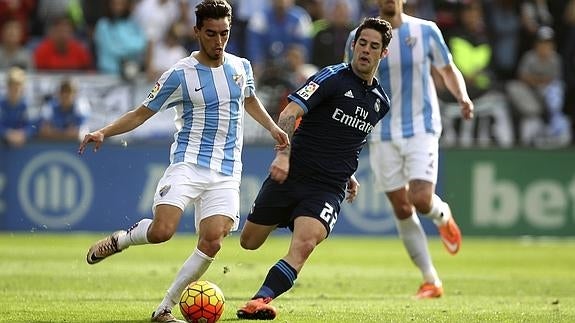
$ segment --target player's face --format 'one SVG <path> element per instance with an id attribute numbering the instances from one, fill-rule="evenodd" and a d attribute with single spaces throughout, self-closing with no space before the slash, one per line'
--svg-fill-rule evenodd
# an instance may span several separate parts
<path id="1" fill-rule="evenodd" d="M 211 60 L 219 61 L 223 59 L 224 52 L 229 38 L 230 30 L 230 21 L 226 18 L 219 19 L 207 19 L 205 20 L 201 29 L 194 27 L 200 46 L 200 52 L 205 55 Z"/>
<path id="2" fill-rule="evenodd" d="M 373 29 L 366 28 L 362 30 L 360 35 L 354 44 L 353 51 L 353 56 L 351 64 L 354 71 L 361 77 L 367 80 L 374 75 L 379 63 L 380 59 L 384 57 L 387 53 L 387 49 L 383 48 L 381 33 Z"/>
<path id="3" fill-rule="evenodd" d="M 396 13 L 400 12 L 402 9 L 403 0 L 379 0 L 378 3 L 380 8 L 380 12 L 385 16 L 391 17 L 396 15 Z"/>

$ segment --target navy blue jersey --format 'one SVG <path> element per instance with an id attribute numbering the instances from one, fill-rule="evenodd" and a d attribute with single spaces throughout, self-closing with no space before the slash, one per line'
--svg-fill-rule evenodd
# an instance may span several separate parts
<path id="1" fill-rule="evenodd" d="M 349 64 L 344 63 L 325 67 L 313 76 L 299 89 L 288 96 L 289 100 L 295 102 L 302 107 L 305 113 L 292 138 L 292 142 L 289 177 L 316 183 L 328 188 L 343 190 L 350 176 L 357 170 L 359 155 L 366 141 L 367 136 L 390 109 L 390 100 L 376 79 L 371 86 L 354 73 Z"/>

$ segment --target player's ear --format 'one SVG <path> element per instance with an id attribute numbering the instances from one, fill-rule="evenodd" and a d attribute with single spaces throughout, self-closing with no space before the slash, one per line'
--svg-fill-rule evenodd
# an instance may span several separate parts
<path id="1" fill-rule="evenodd" d="M 389 49 L 388 48 L 384 48 L 381 53 L 380 59 L 381 59 L 385 58 L 388 54 L 389 53 Z"/>

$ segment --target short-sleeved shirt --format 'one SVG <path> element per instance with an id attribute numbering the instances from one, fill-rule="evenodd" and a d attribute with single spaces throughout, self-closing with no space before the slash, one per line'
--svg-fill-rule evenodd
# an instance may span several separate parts
<path id="1" fill-rule="evenodd" d="M 431 133 L 439 136 L 442 130 L 441 119 L 437 94 L 431 74 L 431 65 L 440 68 L 452 63 L 452 56 L 440 30 L 434 22 L 402 14 L 402 23 L 399 27 L 392 30 L 392 38 L 388 48 L 390 53 L 380 61 L 377 76 L 382 86 L 391 97 L 391 111 L 374 130 L 369 139 L 375 141 L 386 141 L 394 139 L 409 138 L 419 134 Z M 357 28 L 349 35 L 346 56 L 351 61 L 351 44 Z"/>
<path id="2" fill-rule="evenodd" d="M 163 74 L 142 104 L 154 111 L 173 107 L 176 111 L 175 123 L 177 131 L 170 152 L 170 163 L 188 162 L 212 169 L 221 173 L 239 178 L 242 170 L 241 154 L 243 143 L 244 99 L 255 95 L 255 91 L 252 67 L 248 60 L 226 53 L 223 65 L 213 68 L 203 65 L 192 55 L 182 59 Z"/>
<path id="3" fill-rule="evenodd" d="M 349 64 L 344 63 L 326 67 L 322 69 L 308 80 L 301 88 L 288 96 L 289 100 L 293 101 L 302 107 L 305 113 L 293 136 L 292 142 L 289 177 L 321 184 L 326 190 L 343 192 L 349 178 L 357 170 L 359 155 L 366 142 L 366 137 L 389 110 L 389 99 L 375 78 L 371 86 L 353 72 Z"/>

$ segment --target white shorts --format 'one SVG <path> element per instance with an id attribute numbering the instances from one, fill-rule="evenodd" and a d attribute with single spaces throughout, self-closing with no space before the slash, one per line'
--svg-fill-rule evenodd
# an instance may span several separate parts
<path id="1" fill-rule="evenodd" d="M 369 142 L 369 155 L 371 167 L 374 174 L 377 187 L 382 191 L 389 192 L 397 190 L 404 187 L 412 180 L 418 179 L 427 181 L 435 184 L 437 180 L 438 170 L 438 159 L 439 139 L 436 135 L 430 134 L 425 134 L 407 138 L 402 138 L 389 141 Z"/>
<path id="2" fill-rule="evenodd" d="M 239 203 L 240 199 L 239 194 L 240 180 L 232 176 L 228 176 L 208 168 L 185 162 L 172 164 L 168 167 L 159 181 L 154 196 L 152 211 L 155 211 L 156 205 L 165 204 L 176 206 L 184 211 L 186 207 L 190 202 L 194 202 L 195 212 L 195 226 L 197 231 L 201 220 L 213 215 L 222 215 L 230 217 L 234 222 L 232 231 L 237 230 L 239 225 Z"/>

